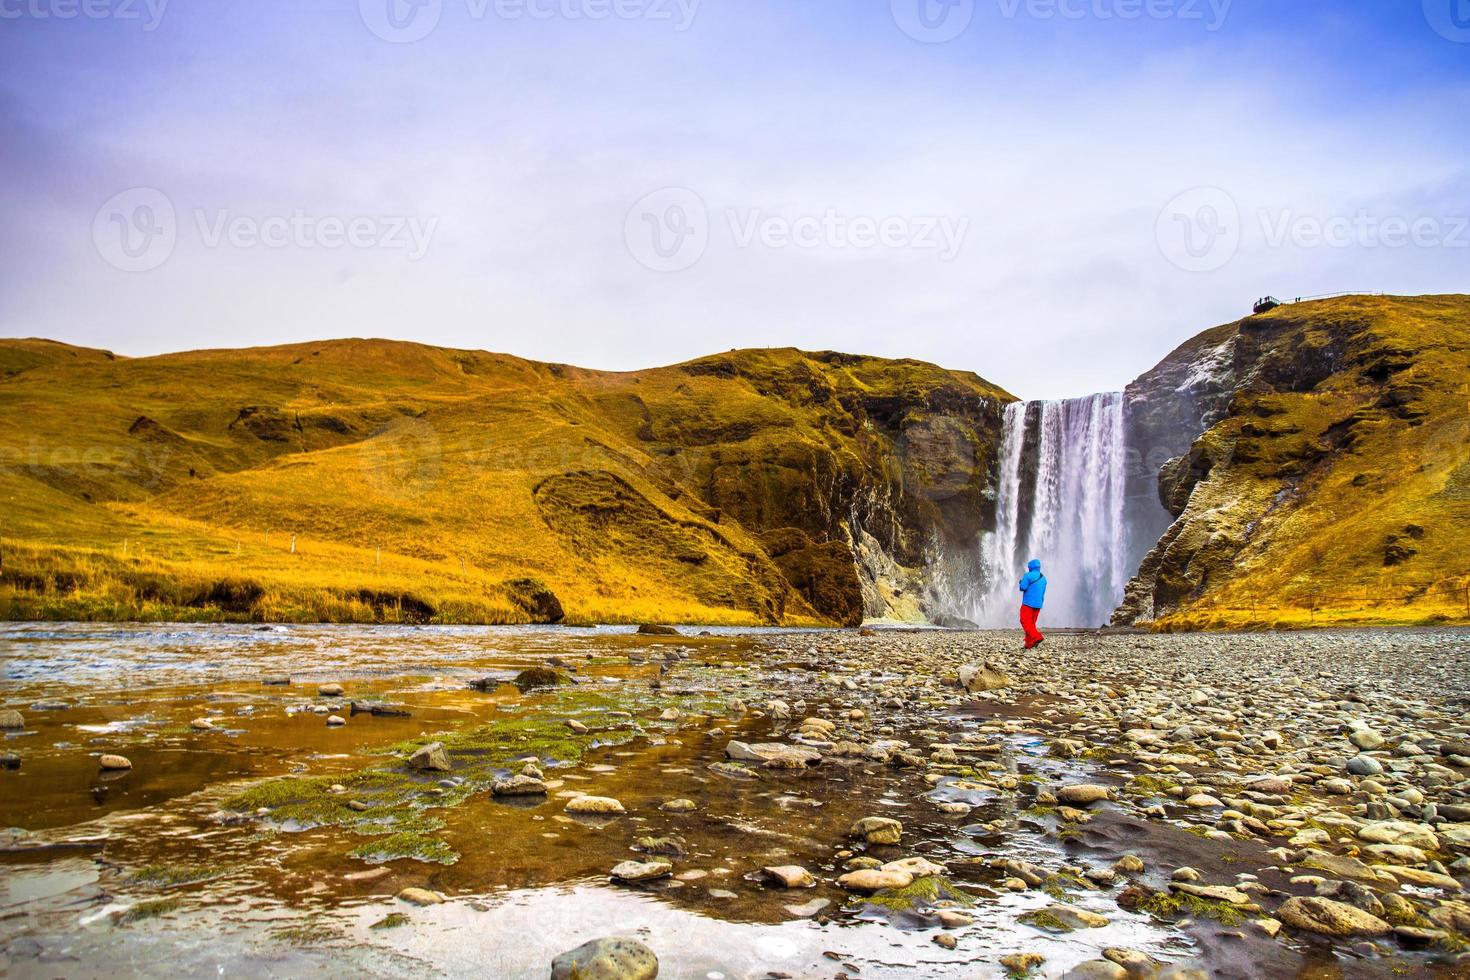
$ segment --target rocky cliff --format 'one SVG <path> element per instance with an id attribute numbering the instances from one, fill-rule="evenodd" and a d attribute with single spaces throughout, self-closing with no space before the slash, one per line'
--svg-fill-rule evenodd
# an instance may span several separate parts
<path id="1" fill-rule="evenodd" d="M 1156 476 L 1158 498 L 1174 518 L 1144 561 L 1115 617 L 1115 624 L 1155 623 L 1164 626 L 1229 626 L 1464 618 L 1470 529 L 1470 297 L 1352 297 L 1287 306 L 1208 331 L 1177 350 L 1128 389 L 1130 439 L 1144 459 L 1132 477 L 1141 482 Z"/>

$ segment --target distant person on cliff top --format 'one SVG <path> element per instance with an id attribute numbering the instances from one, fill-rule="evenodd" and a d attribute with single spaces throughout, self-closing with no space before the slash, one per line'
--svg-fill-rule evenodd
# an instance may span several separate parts
<path id="1" fill-rule="evenodd" d="M 1033 559 L 1029 563 L 1027 572 L 1019 581 L 1019 590 L 1023 595 L 1020 613 L 1020 619 L 1025 635 L 1025 649 L 1030 650 L 1043 642 L 1045 637 L 1037 628 L 1037 619 L 1044 605 L 1047 581 L 1041 570 L 1041 561 Z"/>

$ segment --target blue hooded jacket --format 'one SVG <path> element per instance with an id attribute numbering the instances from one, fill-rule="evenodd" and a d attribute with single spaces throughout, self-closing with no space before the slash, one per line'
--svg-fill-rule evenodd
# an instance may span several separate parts
<path id="1" fill-rule="evenodd" d="M 1023 594 L 1023 605 L 1039 610 L 1043 608 L 1046 593 L 1047 581 L 1041 570 L 1041 562 L 1037 560 L 1031 560 L 1028 566 L 1029 572 L 1019 581 L 1019 589 Z"/>

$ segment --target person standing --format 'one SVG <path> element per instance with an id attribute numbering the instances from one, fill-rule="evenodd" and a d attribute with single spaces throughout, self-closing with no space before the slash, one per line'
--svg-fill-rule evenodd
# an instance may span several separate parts
<path id="1" fill-rule="evenodd" d="M 1025 635 L 1025 649 L 1030 650 L 1043 642 L 1045 637 L 1037 628 L 1037 619 L 1044 605 L 1047 581 L 1041 570 L 1041 561 L 1034 559 L 1028 563 L 1028 570 L 1019 583 L 1019 590 L 1022 594 L 1022 604 L 1020 612 L 1020 619 Z"/>

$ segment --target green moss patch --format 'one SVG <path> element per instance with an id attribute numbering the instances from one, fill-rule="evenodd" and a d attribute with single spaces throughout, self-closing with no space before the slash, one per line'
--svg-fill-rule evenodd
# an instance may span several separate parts
<path id="1" fill-rule="evenodd" d="M 126 910 L 122 915 L 121 922 L 125 924 L 151 919 L 173 912 L 181 906 L 182 900 L 176 897 L 171 897 L 140 902 Z"/>
<path id="2" fill-rule="evenodd" d="M 384 930 L 397 928 L 408 925 L 412 922 L 407 915 L 395 912 L 372 924 L 369 928 L 373 930 Z"/>
<path id="3" fill-rule="evenodd" d="M 866 899 L 864 903 L 897 913 L 919 912 L 942 905 L 967 907 L 974 904 L 974 899 L 956 887 L 943 876 L 933 875 L 914 879 L 909 885 L 902 888 L 884 890 Z"/>
<path id="4" fill-rule="evenodd" d="M 1213 919 L 1227 926 L 1238 926 L 1245 922 L 1246 916 L 1240 909 L 1228 903 L 1206 899 L 1182 893 L 1161 893 L 1146 898 L 1139 906 L 1139 910 L 1160 919 L 1171 920 L 1188 917 Z"/>
<path id="5" fill-rule="evenodd" d="M 449 865 L 459 857 L 446 843 L 432 837 L 445 823 L 427 811 L 455 806 L 490 789 L 495 781 L 530 760 L 544 766 L 576 763 L 592 748 L 627 743 L 644 732 L 634 715 L 673 706 L 686 713 L 714 710 L 722 702 L 711 694 L 666 699 L 642 687 L 590 690 L 584 685 L 545 690 L 526 713 L 503 712 L 491 722 L 448 733 L 408 740 L 379 750 L 389 760 L 353 773 L 315 777 L 285 777 L 260 783 L 223 802 L 225 809 L 256 814 L 270 826 L 291 832 L 334 826 L 359 835 L 383 838 L 358 846 L 351 855 L 377 864 L 402 858 Z M 432 742 L 443 743 L 453 768 L 451 773 L 423 773 L 407 770 L 406 759 L 422 746 Z M 572 732 L 564 722 L 575 717 L 590 729 L 585 733 Z M 457 784 L 441 787 L 440 780 L 452 776 Z"/>

